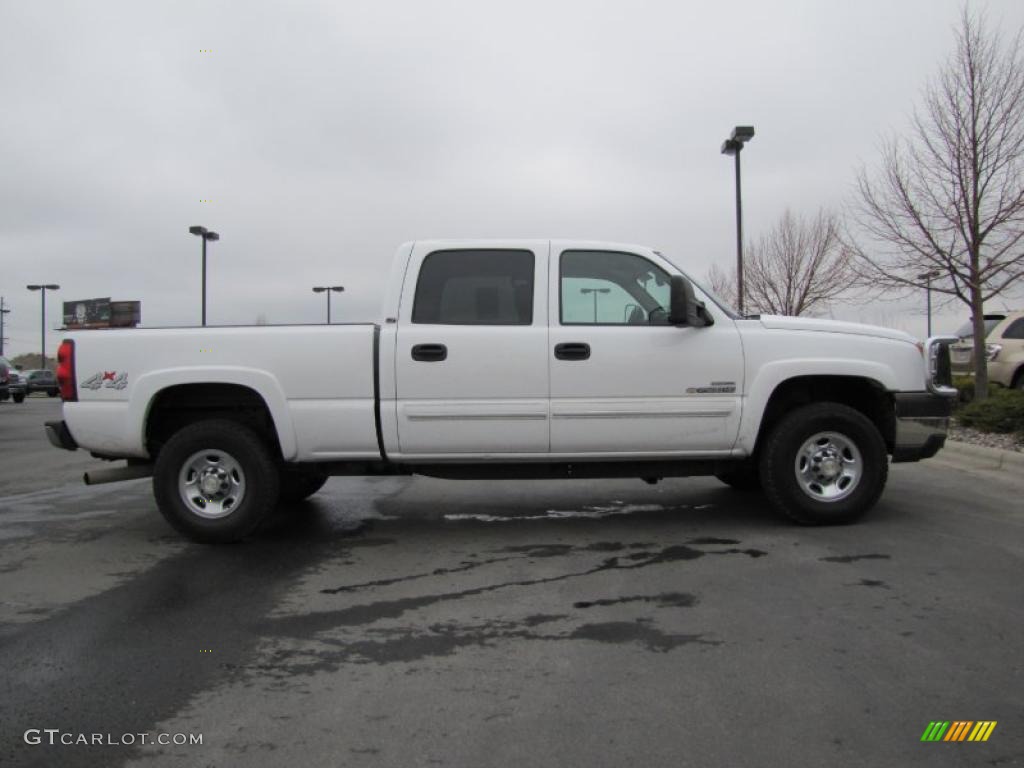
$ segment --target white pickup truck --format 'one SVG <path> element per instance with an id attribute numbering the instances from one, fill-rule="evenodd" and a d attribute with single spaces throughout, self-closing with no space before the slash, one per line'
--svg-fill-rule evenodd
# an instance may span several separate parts
<path id="1" fill-rule="evenodd" d="M 776 508 L 802 524 L 848 523 L 870 509 L 883 491 L 889 462 L 914 461 L 934 455 L 944 444 L 951 401 L 948 337 L 919 342 L 905 333 L 866 325 L 793 317 L 739 317 L 695 284 L 666 256 L 646 247 L 598 242 L 513 240 L 406 242 L 396 253 L 380 322 L 364 324 L 140 329 L 68 333 L 60 346 L 58 374 L 63 400 L 63 420 L 46 423 L 47 435 L 58 448 L 84 448 L 100 459 L 127 459 L 126 467 L 86 474 L 87 483 L 151 476 L 158 507 L 172 526 L 193 539 L 209 542 L 233 541 L 251 532 L 278 503 L 311 496 L 332 475 L 420 474 L 452 479 L 637 477 L 651 482 L 670 476 L 713 475 L 739 490 L 761 488 Z"/>

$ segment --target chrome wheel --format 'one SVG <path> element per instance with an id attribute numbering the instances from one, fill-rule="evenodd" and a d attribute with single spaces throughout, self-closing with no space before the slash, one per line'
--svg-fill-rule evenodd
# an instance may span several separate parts
<path id="1" fill-rule="evenodd" d="M 850 495 L 858 485 L 862 475 L 864 466 L 860 451 L 851 439 L 838 432 L 819 432 L 805 441 L 797 454 L 794 467 L 799 487 L 808 496 L 818 501 L 836 502 Z"/>
<path id="2" fill-rule="evenodd" d="M 218 449 L 209 449 L 194 453 L 185 461 L 179 474 L 178 487 L 180 495 L 187 508 L 195 515 L 209 519 L 221 518 L 235 510 L 243 500 L 246 488 L 245 475 L 238 461 L 228 453 Z"/>

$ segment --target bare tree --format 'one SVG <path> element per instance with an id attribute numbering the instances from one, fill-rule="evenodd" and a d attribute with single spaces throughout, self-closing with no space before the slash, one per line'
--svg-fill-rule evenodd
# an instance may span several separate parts
<path id="1" fill-rule="evenodd" d="M 854 277 L 850 253 L 841 243 L 839 220 L 833 212 L 820 211 L 811 219 L 800 218 L 787 210 L 771 230 L 756 243 L 749 246 L 744 265 L 745 303 L 757 313 L 785 315 L 801 315 L 822 309 L 836 300 L 849 289 Z M 706 275 L 712 291 L 733 302 L 736 298 L 735 271 L 727 273 L 714 265 Z"/>
<path id="2" fill-rule="evenodd" d="M 714 263 L 705 274 L 705 281 L 710 290 L 729 305 L 733 307 L 738 306 L 735 273 L 735 266 L 728 272 Z"/>
<path id="3" fill-rule="evenodd" d="M 873 175 L 863 168 L 858 175 L 856 199 L 851 211 L 855 229 L 845 240 L 856 253 L 862 280 L 880 288 L 897 289 L 921 286 L 922 273 L 939 272 L 931 287 L 968 305 L 973 319 L 976 398 L 987 397 L 988 382 L 984 342 L 984 302 L 1007 291 L 1024 273 L 1024 154 L 1024 68 L 1021 33 L 1005 44 L 999 33 L 985 29 L 985 21 L 963 10 L 957 33 L 957 47 L 936 78 L 924 90 L 922 107 L 914 112 L 908 136 L 889 140 L 883 147 L 880 167 Z"/>

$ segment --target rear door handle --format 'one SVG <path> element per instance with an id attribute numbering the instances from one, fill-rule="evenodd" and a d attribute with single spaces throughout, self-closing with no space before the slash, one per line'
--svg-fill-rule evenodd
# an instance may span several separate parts
<path id="1" fill-rule="evenodd" d="M 438 362 L 446 360 L 447 356 L 447 347 L 443 344 L 419 344 L 412 347 L 411 355 L 413 360 L 425 362 Z"/>
<path id="2" fill-rule="evenodd" d="M 555 359 L 571 361 L 586 360 L 590 358 L 590 345 L 586 343 L 572 342 L 574 343 L 561 343 L 556 345 L 554 349 Z"/>

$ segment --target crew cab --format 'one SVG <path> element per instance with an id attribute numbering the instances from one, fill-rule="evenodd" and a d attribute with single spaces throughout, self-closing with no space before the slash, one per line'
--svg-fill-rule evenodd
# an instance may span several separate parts
<path id="1" fill-rule="evenodd" d="M 882 493 L 890 463 L 928 458 L 943 447 L 954 389 L 950 385 L 948 336 L 920 342 L 903 332 L 859 324 L 794 317 L 740 317 L 701 288 L 661 252 L 639 246 L 563 240 L 456 241 L 406 242 L 395 254 L 380 321 L 363 324 L 142 329 L 68 332 L 59 348 L 57 375 L 63 401 L 63 420 L 45 425 L 52 444 L 127 463 L 126 467 L 87 474 L 87 483 L 151 475 L 157 506 L 170 524 L 185 535 L 204 542 L 232 541 L 248 535 L 279 502 L 314 494 L 330 475 L 419 474 L 452 479 L 637 477 L 652 482 L 672 476 L 714 475 L 737 489 L 761 488 L 776 508 L 801 524 L 849 523 L 870 509 Z"/>

